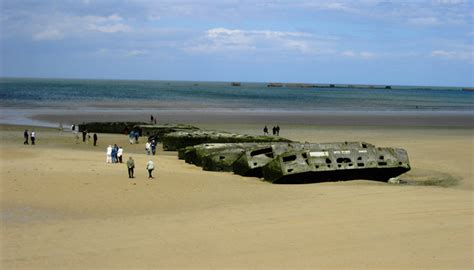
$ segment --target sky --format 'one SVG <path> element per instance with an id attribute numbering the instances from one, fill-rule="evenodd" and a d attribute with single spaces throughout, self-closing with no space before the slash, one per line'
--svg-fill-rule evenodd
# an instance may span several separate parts
<path id="1" fill-rule="evenodd" d="M 268 82 L 342 83 L 355 84 L 458 86 L 474 86 L 474 0 L 416 0 L 394 1 L 368 0 L 339 1 L 277 0 L 122 0 L 0 0 L 0 77 L 84 78 L 109 79 Z"/>

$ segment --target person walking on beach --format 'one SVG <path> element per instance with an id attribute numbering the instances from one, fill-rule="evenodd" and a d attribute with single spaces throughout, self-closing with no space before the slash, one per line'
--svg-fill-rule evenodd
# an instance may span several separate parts
<path id="1" fill-rule="evenodd" d="M 150 176 L 147 178 L 152 179 L 155 177 L 152 176 L 152 172 L 154 169 L 154 164 L 152 160 L 150 159 L 147 163 L 146 167 L 148 171 L 149 175 Z"/>
<path id="2" fill-rule="evenodd" d="M 129 140 L 130 144 L 134 144 L 134 131 L 132 131 L 134 130 L 130 131 L 129 136 Z"/>
<path id="3" fill-rule="evenodd" d="M 280 128 L 278 124 L 275 129 L 276 129 L 276 135 L 279 136 Z"/>
<path id="4" fill-rule="evenodd" d="M 106 163 L 112 163 L 112 147 L 110 144 L 107 148 L 106 153 Z"/>
<path id="5" fill-rule="evenodd" d="M 32 131 L 31 133 L 31 137 L 30 135 L 31 139 L 32 145 L 35 145 L 35 141 L 36 137 L 35 131 Z"/>
<path id="6" fill-rule="evenodd" d="M 264 134 L 264 135 L 268 135 L 268 129 L 266 125 L 265 126 L 263 130 Z"/>
<path id="7" fill-rule="evenodd" d="M 156 143 L 154 139 L 151 143 L 151 147 L 152 155 L 155 155 L 156 151 Z"/>
<path id="8" fill-rule="evenodd" d="M 96 146 L 97 144 L 98 137 L 96 133 L 94 133 L 93 138 L 93 145 Z"/>
<path id="9" fill-rule="evenodd" d="M 82 140 L 85 144 L 86 141 L 86 138 L 87 132 L 88 131 L 84 130 L 82 132 Z"/>
<path id="10" fill-rule="evenodd" d="M 145 144 L 145 148 L 147 155 L 150 155 L 151 148 L 151 144 L 152 143 L 148 142 Z"/>
<path id="11" fill-rule="evenodd" d="M 117 151 L 118 162 L 121 163 L 122 163 L 123 149 L 120 145 Z"/>
<path id="12" fill-rule="evenodd" d="M 135 143 L 138 144 L 139 143 L 138 138 L 139 140 L 139 132 L 137 131 L 134 132 Z"/>
<path id="13" fill-rule="evenodd" d="M 118 148 L 116 144 L 112 147 L 111 159 L 112 157 L 112 163 L 117 163 L 118 159 L 117 161 L 117 154 Z"/>
<path id="14" fill-rule="evenodd" d="M 134 161 L 132 157 L 129 157 L 129 160 L 127 161 L 127 165 L 129 178 L 134 178 L 134 168 L 135 166 Z"/>
<path id="15" fill-rule="evenodd" d="M 154 123 L 154 119 L 153 115 L 150 115 L 150 123 L 153 124 Z"/>
<path id="16" fill-rule="evenodd" d="M 24 132 L 24 136 L 25 142 L 24 140 L 24 145 L 28 145 L 29 144 L 28 140 L 29 138 L 29 134 L 27 128 Z"/>
<path id="17" fill-rule="evenodd" d="M 276 128 L 274 125 L 272 129 L 272 134 L 275 135 L 276 135 Z"/>

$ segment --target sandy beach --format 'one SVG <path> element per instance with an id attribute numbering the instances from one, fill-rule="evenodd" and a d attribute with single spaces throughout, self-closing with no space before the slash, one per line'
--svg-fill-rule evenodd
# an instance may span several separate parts
<path id="1" fill-rule="evenodd" d="M 178 160 L 176 152 L 164 152 L 160 149 L 153 159 L 157 165 L 154 180 L 147 180 L 145 166 L 147 158 L 142 144 L 130 145 L 124 135 L 99 134 L 99 146 L 74 142 L 71 132 L 37 127 L 37 146 L 23 145 L 22 126 L 1 126 L 0 134 L 1 176 L 1 265 L 3 269 L 145 269 L 168 268 L 349 269 L 471 269 L 473 265 L 473 134 L 472 128 L 452 127 L 427 127 L 320 125 L 301 125 L 297 123 L 282 125 L 281 135 L 292 140 L 315 142 L 348 141 L 362 140 L 381 146 L 405 148 L 409 154 L 412 170 L 400 178 L 419 185 L 394 185 L 364 180 L 302 185 L 274 185 L 255 178 L 238 176 L 231 173 L 207 172 Z M 133 155 L 137 166 L 135 179 L 129 180 L 125 164 L 105 164 L 105 147 L 113 142 L 123 146 L 125 159 Z M 197 125 L 202 128 L 257 134 L 261 132 L 262 123 L 216 123 L 211 121 Z"/>

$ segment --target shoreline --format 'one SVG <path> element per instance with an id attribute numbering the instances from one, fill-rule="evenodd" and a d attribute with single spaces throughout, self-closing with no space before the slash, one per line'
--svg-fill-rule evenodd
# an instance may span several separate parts
<path id="1" fill-rule="evenodd" d="M 60 122 L 64 125 L 77 124 L 85 122 L 139 121 L 147 122 L 151 113 L 157 118 L 159 123 L 219 124 L 231 124 L 247 123 L 252 124 L 263 123 L 284 125 L 291 124 L 333 126 L 364 126 L 409 127 L 435 127 L 458 128 L 474 128 L 474 111 L 371 111 L 367 112 L 361 111 L 306 111 L 262 110 L 232 109 L 171 109 L 167 110 L 137 109 L 92 109 L 88 110 L 46 109 L 8 109 L 2 108 L 0 118 L 0 124 L 13 124 L 58 127 Z"/>

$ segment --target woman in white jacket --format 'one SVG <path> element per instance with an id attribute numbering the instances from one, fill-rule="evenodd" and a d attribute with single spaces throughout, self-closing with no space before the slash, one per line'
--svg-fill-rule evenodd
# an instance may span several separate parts
<path id="1" fill-rule="evenodd" d="M 154 169 L 154 164 L 152 160 L 150 160 L 147 162 L 147 166 L 146 167 L 148 171 L 149 175 L 149 179 L 153 179 L 152 172 Z"/>

